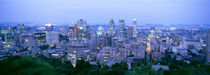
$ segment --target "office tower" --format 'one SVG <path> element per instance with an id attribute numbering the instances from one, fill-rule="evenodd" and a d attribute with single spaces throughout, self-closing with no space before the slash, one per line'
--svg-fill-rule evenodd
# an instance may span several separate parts
<path id="1" fill-rule="evenodd" d="M 9 33 L 16 33 L 17 31 L 17 27 L 15 26 L 10 26 L 8 30 Z"/>
<path id="2" fill-rule="evenodd" d="M 38 33 L 34 33 L 34 38 L 37 42 L 38 43 L 46 42 L 46 34 L 41 32 L 36 32 Z"/>
<path id="3" fill-rule="evenodd" d="M 155 27 L 151 27 L 150 34 L 151 39 L 152 38 L 155 37 Z"/>
<path id="4" fill-rule="evenodd" d="M 104 28 L 100 26 L 99 28 L 98 26 L 97 35 L 97 36 L 101 36 L 103 34 L 104 30 Z"/>
<path id="5" fill-rule="evenodd" d="M 77 21 L 77 26 L 82 30 L 86 31 L 87 27 L 86 26 L 86 21 L 82 19 L 81 19 Z"/>
<path id="6" fill-rule="evenodd" d="M 210 30 L 208 30 L 207 41 L 207 61 L 210 62 Z"/>
<path id="7" fill-rule="evenodd" d="M 130 39 L 134 38 L 133 37 L 133 27 L 129 27 L 127 30 L 127 37 Z"/>
<path id="8" fill-rule="evenodd" d="M 150 53 L 153 49 L 154 50 L 155 47 L 154 46 L 155 42 L 156 44 L 155 35 L 155 28 L 153 26 L 150 31 L 150 34 L 148 35 L 148 39 L 146 53 L 146 59 L 149 60 L 151 59 Z"/>
<path id="9" fill-rule="evenodd" d="M 85 39 L 85 33 L 83 29 L 84 28 L 74 24 L 71 24 L 68 29 L 69 35 L 69 41 L 83 40 Z M 79 23 L 79 25 L 80 25 L 80 24 Z"/>
<path id="10" fill-rule="evenodd" d="M 14 41 L 15 39 L 15 35 L 14 35 L 11 33 L 7 33 L 6 37 L 7 35 L 7 41 L 10 42 Z"/>
<path id="11" fill-rule="evenodd" d="M 20 34 L 19 39 L 20 44 L 25 47 L 31 48 L 36 45 L 37 45 L 34 39 L 34 38 L 33 34 Z"/>
<path id="12" fill-rule="evenodd" d="M 1 33 L 5 35 L 4 36 L 2 39 L 3 40 L 6 42 L 7 42 L 7 39 L 8 29 L 3 29 L 2 28 Z"/>
<path id="13" fill-rule="evenodd" d="M 120 19 L 119 22 L 118 35 L 118 36 L 123 37 L 125 25 L 125 21 Z"/>
<path id="14" fill-rule="evenodd" d="M 91 50 L 96 49 L 98 43 L 97 42 L 97 34 L 95 32 L 91 32 L 89 42 L 90 48 Z"/>
<path id="15" fill-rule="evenodd" d="M 133 19 L 133 38 L 137 38 L 137 33 L 136 26 L 137 24 L 136 19 Z"/>
<path id="16" fill-rule="evenodd" d="M 148 39 L 146 51 L 148 54 L 151 52 L 151 49 L 150 46 L 151 48 L 150 43 L 151 38 L 149 36 Z"/>
<path id="17" fill-rule="evenodd" d="M 23 33 L 24 31 L 24 24 L 19 24 L 18 27 L 18 33 Z"/>
<path id="18" fill-rule="evenodd" d="M 77 21 L 77 32 L 78 40 L 85 40 L 86 32 L 87 30 L 86 21 L 82 19 L 81 19 Z"/>
<path id="19" fill-rule="evenodd" d="M 133 42 L 128 43 L 131 45 L 130 48 L 131 51 L 135 58 L 136 57 L 141 58 L 145 58 L 145 52 L 146 48 L 145 44 L 137 42 L 131 41 Z"/>
<path id="20" fill-rule="evenodd" d="M 109 23 L 109 32 L 108 30 L 109 35 L 113 36 L 114 34 L 114 22 L 112 18 Z"/>
<path id="21" fill-rule="evenodd" d="M 126 39 L 128 35 L 127 34 L 127 29 L 125 27 L 123 30 L 123 35 Z"/>
<path id="22" fill-rule="evenodd" d="M 46 40 L 48 44 L 55 44 L 59 43 L 59 36 L 58 32 L 53 31 L 51 32 L 46 32 Z"/>
<path id="23" fill-rule="evenodd" d="M 77 25 L 73 24 L 71 24 L 68 29 L 69 37 L 69 41 L 73 41 L 78 40 L 77 35 Z"/>

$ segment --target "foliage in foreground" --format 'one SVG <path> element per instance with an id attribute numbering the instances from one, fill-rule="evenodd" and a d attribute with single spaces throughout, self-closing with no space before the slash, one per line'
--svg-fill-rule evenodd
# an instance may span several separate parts
<path id="1" fill-rule="evenodd" d="M 5 75 L 42 75 L 40 74 L 49 75 L 54 75 L 55 73 L 55 69 L 52 67 L 54 66 L 52 66 L 43 60 L 39 59 L 40 58 L 24 57 L 13 57 L 3 60 L 0 61 L 0 74 Z"/>
<path id="2" fill-rule="evenodd" d="M 162 63 L 163 62 L 158 62 L 158 63 L 162 64 L 166 64 L 169 65 L 170 69 L 171 70 L 165 70 L 161 69 L 158 71 L 153 70 L 152 68 L 152 64 L 156 64 L 157 62 L 148 62 L 143 59 L 139 61 L 139 63 L 133 68 L 129 70 L 126 62 L 117 63 L 109 67 L 105 65 L 92 65 L 88 62 L 83 60 L 77 60 L 75 68 L 69 61 L 62 61 L 62 59 L 52 58 L 51 59 L 44 57 L 32 58 L 34 57 L 25 56 L 27 57 L 11 57 L 7 59 L 3 60 L 0 61 L 0 74 L 5 75 L 209 75 L 210 73 L 210 67 L 209 65 L 205 65 L 201 62 L 193 62 L 190 64 L 188 64 L 182 61 L 176 61 L 172 60 Z"/>

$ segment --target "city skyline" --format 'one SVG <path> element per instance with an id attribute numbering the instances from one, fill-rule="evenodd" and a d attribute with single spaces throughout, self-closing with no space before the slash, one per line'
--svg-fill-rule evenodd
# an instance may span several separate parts
<path id="1" fill-rule="evenodd" d="M 172 75 L 210 75 L 210 13 L 210 0 L 0 0 L 0 74 L 9 75 L 14 75 L 18 74 L 27 75 Z"/>
<path id="2" fill-rule="evenodd" d="M 52 0 L 18 0 L 19 1 L 13 0 L 1 0 L 0 3 L 0 10 L 3 12 L 0 12 L 0 23 L 9 22 L 13 22 L 22 23 L 26 22 L 35 23 L 49 23 L 68 24 L 75 23 L 76 20 L 80 19 L 84 19 L 88 21 L 87 25 L 88 24 L 108 24 L 109 19 L 115 19 L 113 20 L 117 23 L 118 20 L 121 19 L 125 20 L 125 24 L 132 24 L 132 19 L 135 18 L 138 20 L 138 24 L 210 24 L 210 15 L 207 13 L 210 13 L 209 5 L 208 4 L 210 1 L 206 0 L 173 0 L 169 1 L 165 0 L 159 0 L 155 1 L 151 0 L 122 0 L 118 1 L 110 0 L 99 0 L 101 1 L 93 0 L 87 0 L 89 1 L 81 0 L 64 0 L 60 1 Z"/>

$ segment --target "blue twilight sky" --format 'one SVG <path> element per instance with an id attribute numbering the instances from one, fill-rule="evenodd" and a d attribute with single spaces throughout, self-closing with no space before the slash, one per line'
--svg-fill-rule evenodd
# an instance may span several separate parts
<path id="1" fill-rule="evenodd" d="M 118 23 L 118 19 L 125 19 L 127 24 L 131 24 L 133 18 L 136 18 L 139 24 L 194 24 L 210 24 L 210 0 L 0 0 L 0 23 L 3 22 L 27 22 L 46 23 L 50 23 L 69 24 L 73 22 L 77 22 L 75 21 L 81 18 L 87 20 L 88 24 L 106 24 L 110 21 L 108 20 L 112 18 Z"/>

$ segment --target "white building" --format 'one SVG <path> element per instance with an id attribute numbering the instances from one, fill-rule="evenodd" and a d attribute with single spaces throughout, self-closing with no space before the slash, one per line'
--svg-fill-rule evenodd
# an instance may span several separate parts
<path id="1" fill-rule="evenodd" d="M 100 49 L 100 51 L 97 55 L 97 60 L 98 60 L 100 64 L 105 64 L 109 66 L 113 65 L 114 64 L 119 61 L 120 58 L 120 54 L 114 49 L 110 47 L 103 47 L 101 51 Z"/>
<path id="2" fill-rule="evenodd" d="M 161 65 L 157 64 L 159 65 L 152 65 L 152 70 L 153 68 L 156 72 L 157 71 L 162 68 L 164 70 L 169 70 L 169 66 L 165 65 Z"/>
<path id="3" fill-rule="evenodd" d="M 71 61 L 74 66 L 76 64 L 76 60 L 79 59 L 86 59 L 84 60 L 88 61 L 90 56 L 90 52 L 89 45 L 87 41 L 74 41 L 70 43 L 69 43 L 67 47 L 68 51 L 67 49 L 68 57 L 67 59 Z"/>
<path id="4" fill-rule="evenodd" d="M 184 56 L 185 55 L 189 54 L 188 53 L 186 49 L 182 47 L 178 47 L 176 46 L 177 47 L 172 47 L 172 51 L 175 53 L 178 53 Z"/>
<path id="5" fill-rule="evenodd" d="M 183 47 L 186 49 L 200 49 L 201 48 L 203 44 L 203 40 L 201 39 L 189 39 L 183 38 Z"/>

